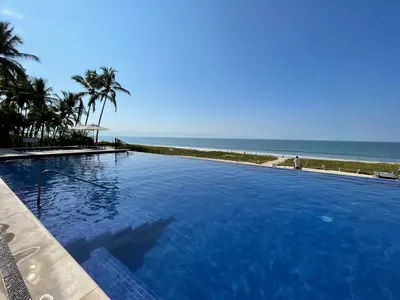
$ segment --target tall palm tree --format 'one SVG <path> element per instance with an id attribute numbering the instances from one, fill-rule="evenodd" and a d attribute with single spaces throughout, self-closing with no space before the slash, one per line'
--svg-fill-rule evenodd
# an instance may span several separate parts
<path id="1" fill-rule="evenodd" d="M 22 66 L 18 61 L 20 59 L 29 59 L 39 61 L 39 59 L 37 56 L 30 54 L 22 53 L 17 50 L 17 47 L 23 44 L 23 42 L 21 38 L 13 33 L 14 29 L 8 22 L 0 22 L 0 77 L 6 78 L 10 80 L 17 77 L 26 77 L 24 68 Z"/>
<path id="2" fill-rule="evenodd" d="M 88 104 L 88 109 L 87 111 L 85 125 L 87 125 L 88 120 L 91 108 L 93 113 L 95 110 L 95 106 L 96 102 L 99 98 L 98 88 L 101 87 L 98 85 L 99 81 L 97 80 L 98 76 L 97 72 L 94 70 L 87 70 L 85 73 L 84 77 L 80 75 L 76 75 L 72 76 L 73 81 L 74 80 L 81 85 L 82 85 L 85 90 L 82 94 L 90 96 L 89 97 Z"/>
<path id="3" fill-rule="evenodd" d="M 52 88 L 47 86 L 47 82 L 42 78 L 32 78 L 32 87 L 33 91 L 32 96 L 32 108 L 31 112 L 34 112 L 33 116 L 35 116 L 36 130 L 36 134 L 41 128 L 41 143 L 43 144 L 45 121 L 42 117 L 47 111 L 48 107 L 52 105 L 54 100 L 56 100 L 52 95 Z"/>
<path id="4" fill-rule="evenodd" d="M 97 82 L 97 86 L 101 86 L 99 93 L 100 98 L 103 103 L 102 109 L 99 118 L 98 125 L 100 126 L 104 110 L 105 105 L 108 99 L 114 106 L 117 112 L 117 105 L 116 98 L 117 92 L 122 92 L 130 95 L 129 91 L 121 86 L 115 79 L 117 71 L 113 68 L 101 67 L 102 73 L 98 77 L 96 81 Z M 96 136 L 96 144 L 98 141 L 98 137 L 99 131 L 97 131 Z"/>

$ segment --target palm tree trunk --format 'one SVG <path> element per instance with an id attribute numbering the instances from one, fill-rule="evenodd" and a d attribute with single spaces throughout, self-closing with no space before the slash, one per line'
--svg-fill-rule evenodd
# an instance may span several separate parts
<path id="1" fill-rule="evenodd" d="M 44 137 L 44 125 L 45 127 L 44 121 L 41 128 L 41 144 L 43 147 Z"/>
<path id="2" fill-rule="evenodd" d="M 58 126 L 56 126 L 53 132 L 53 138 L 52 138 L 54 142 L 58 129 Z"/>
<path id="3" fill-rule="evenodd" d="M 102 98 L 104 101 L 103 105 L 99 119 L 98 124 L 98 126 L 100 126 L 103 113 L 107 99 L 106 98 L 105 100 L 103 96 Z M 96 138 L 96 143 L 98 142 L 98 138 L 99 132 L 97 129 Z"/>
<path id="4" fill-rule="evenodd" d="M 87 115 L 85 123 L 86 126 L 87 124 L 90 112 L 91 105 L 89 105 L 88 108 Z"/>
<path id="5" fill-rule="evenodd" d="M 78 110 L 77 117 L 75 120 L 75 126 L 78 126 L 81 122 L 83 111 L 83 104 L 82 102 L 79 106 Z"/>
<path id="6" fill-rule="evenodd" d="M 27 105 L 25 105 L 24 120 L 23 136 L 25 136 L 25 129 L 27 129 L 27 133 L 26 133 L 28 136 L 29 128 L 25 128 L 27 120 Z"/>

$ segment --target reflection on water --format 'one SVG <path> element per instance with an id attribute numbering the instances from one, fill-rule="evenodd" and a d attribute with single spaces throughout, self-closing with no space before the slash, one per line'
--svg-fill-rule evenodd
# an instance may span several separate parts
<path id="1" fill-rule="evenodd" d="M 123 161 L 125 159 L 123 158 L 128 158 L 131 154 L 128 150 L 125 154 L 125 152 L 118 152 L 114 153 L 114 158 L 115 156 L 114 160 L 116 166 L 117 165 L 119 161 Z"/>
<path id="2" fill-rule="evenodd" d="M 76 259 L 79 264 L 81 264 L 90 259 L 90 253 L 96 249 L 103 247 L 107 249 L 109 253 L 116 257 L 119 261 L 125 265 L 133 272 L 141 268 L 144 262 L 143 260 L 145 255 L 155 246 L 157 241 L 163 234 L 168 225 L 176 220 L 172 216 L 166 219 L 162 219 L 151 223 L 146 223 L 134 229 L 130 227 L 122 230 L 114 234 L 107 232 L 97 237 L 88 240 L 84 238 L 77 240 L 66 245 L 65 247 L 72 256 Z"/>
<path id="3" fill-rule="evenodd" d="M 33 213 L 47 225 L 47 219 L 54 217 L 63 216 L 62 218 L 68 220 L 90 220 L 95 223 L 105 219 L 112 219 L 118 214 L 117 207 L 120 200 L 117 187 L 119 183 L 119 174 L 116 169 L 114 160 L 106 159 L 100 159 L 100 155 L 79 155 L 81 156 L 47 157 L 43 159 L 30 159 L 4 162 L 0 174 L 7 184 L 12 182 L 12 188 Z M 42 207 L 39 211 L 36 204 L 38 178 L 43 169 L 51 169 L 79 178 L 114 188 L 107 190 L 100 189 L 56 173 L 49 173 L 42 177 L 42 195 L 41 199 Z M 125 161 L 126 154 L 118 158 L 121 162 Z"/>

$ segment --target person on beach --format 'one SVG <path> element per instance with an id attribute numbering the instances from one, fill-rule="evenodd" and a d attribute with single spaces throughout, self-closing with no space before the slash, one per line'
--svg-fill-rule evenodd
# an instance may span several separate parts
<path id="1" fill-rule="evenodd" d="M 301 164 L 300 160 L 298 156 L 296 156 L 296 158 L 294 160 L 294 169 L 301 170 Z"/>

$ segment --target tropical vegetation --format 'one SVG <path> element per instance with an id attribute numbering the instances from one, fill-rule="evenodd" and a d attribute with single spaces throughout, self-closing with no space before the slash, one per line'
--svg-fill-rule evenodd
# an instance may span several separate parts
<path id="1" fill-rule="evenodd" d="M 22 146 L 27 137 L 33 139 L 40 145 L 69 145 L 78 139 L 87 142 L 94 142 L 83 132 L 75 132 L 70 128 L 82 123 L 87 124 L 90 114 L 94 112 L 98 103 L 102 103 L 102 109 L 97 124 L 101 125 L 106 102 L 111 102 L 117 110 L 117 93 L 121 92 L 130 95 L 129 91 L 121 86 L 116 80 L 116 69 L 108 67 L 102 67 L 98 70 L 87 70 L 83 75 L 75 75 L 71 78 L 81 86 L 81 91 L 76 92 L 68 91 L 62 91 L 57 94 L 45 79 L 31 76 L 27 73 L 22 64 L 24 60 L 41 61 L 36 55 L 19 52 L 19 47 L 23 44 L 23 40 L 17 35 L 9 22 L 0 22 L 0 147 Z"/>

